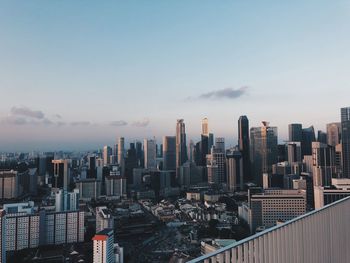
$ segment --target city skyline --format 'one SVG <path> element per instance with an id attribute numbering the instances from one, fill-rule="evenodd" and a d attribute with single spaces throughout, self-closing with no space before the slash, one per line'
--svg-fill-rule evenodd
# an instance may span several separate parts
<path id="1" fill-rule="evenodd" d="M 288 140 L 288 123 L 302 123 L 306 128 L 313 124 L 316 130 L 326 131 L 326 124 L 340 121 L 339 108 L 347 106 L 348 84 L 350 80 L 348 67 L 349 55 L 346 51 L 350 41 L 346 26 L 350 21 L 350 5 L 342 2 L 276 3 L 270 4 L 223 1 L 219 4 L 202 1 L 195 1 L 184 4 L 175 2 L 129 3 L 118 2 L 99 4 L 87 1 L 84 5 L 67 1 L 53 3 L 31 2 L 19 5 L 14 1 L 4 1 L 0 13 L 0 31 L 3 39 L 0 43 L 2 53 L 0 61 L 0 87 L 2 102 L 0 106 L 0 145 L 2 151 L 33 150 L 82 150 L 99 148 L 106 144 L 113 144 L 117 137 L 123 136 L 128 140 L 156 137 L 159 143 L 163 136 L 175 136 L 176 119 L 185 119 L 188 139 L 198 140 L 201 132 L 201 120 L 206 116 L 209 121 L 209 131 L 220 137 L 225 137 L 229 145 L 237 145 L 237 122 L 240 115 L 247 115 L 251 127 L 258 127 L 264 119 L 279 128 L 279 141 Z M 336 100 L 329 99 L 339 94 Z"/>

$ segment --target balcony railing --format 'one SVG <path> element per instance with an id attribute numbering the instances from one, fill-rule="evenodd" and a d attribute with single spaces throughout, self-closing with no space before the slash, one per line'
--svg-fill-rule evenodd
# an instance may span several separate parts
<path id="1" fill-rule="evenodd" d="M 268 229 L 231 245 L 189 261 L 188 263 L 196 263 L 200 262 L 209 263 L 221 263 L 225 262 L 240 263 L 286 263 L 293 262 L 297 263 L 302 262 L 308 263 L 312 262 L 323 263 L 341 263 L 350 262 L 350 197 L 347 197 L 324 207 L 301 216 L 282 224 Z"/>

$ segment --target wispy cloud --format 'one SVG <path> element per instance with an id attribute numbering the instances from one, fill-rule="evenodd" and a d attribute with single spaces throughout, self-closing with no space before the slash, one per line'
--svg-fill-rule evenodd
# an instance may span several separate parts
<path id="1" fill-rule="evenodd" d="M 188 100 L 199 99 L 209 99 L 213 100 L 226 99 L 236 99 L 246 94 L 248 87 L 245 86 L 237 89 L 233 88 L 226 88 L 209 92 L 201 94 L 197 97 L 191 97 L 187 98 Z"/>
<path id="2" fill-rule="evenodd" d="M 113 126 L 126 126 L 128 123 L 126 121 L 122 120 L 116 120 L 118 121 L 114 121 L 110 122 L 110 125 Z"/>
<path id="3" fill-rule="evenodd" d="M 14 125 L 24 125 L 28 123 L 28 120 L 27 122 L 26 118 L 15 116 L 11 116 L 11 115 L 6 117 L 1 120 L 1 123 L 5 124 Z"/>
<path id="4" fill-rule="evenodd" d="M 75 122 L 71 122 L 70 125 L 75 126 L 88 126 L 92 124 L 88 121 L 73 121 Z"/>
<path id="5" fill-rule="evenodd" d="M 136 121 L 132 123 L 132 126 L 139 127 L 145 127 L 149 125 L 150 121 L 148 118 L 146 118 L 140 121 Z"/>
<path id="6" fill-rule="evenodd" d="M 14 115 L 28 117 L 36 119 L 44 119 L 45 115 L 42 111 L 38 110 L 32 110 L 27 107 L 23 107 L 24 106 L 20 107 L 12 107 L 11 110 L 11 114 Z"/>

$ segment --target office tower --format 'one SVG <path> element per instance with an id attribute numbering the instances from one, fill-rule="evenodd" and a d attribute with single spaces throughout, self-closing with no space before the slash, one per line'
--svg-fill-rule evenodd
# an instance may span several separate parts
<path id="1" fill-rule="evenodd" d="M 287 148 L 288 162 L 290 164 L 292 164 L 296 162 L 300 162 L 302 161 L 301 156 L 301 143 L 299 142 L 289 142 L 286 144 Z"/>
<path id="2" fill-rule="evenodd" d="M 95 234 L 97 235 L 92 238 L 93 242 L 93 262 L 96 263 L 115 263 L 114 246 L 114 233 L 113 229 L 105 229 Z"/>
<path id="3" fill-rule="evenodd" d="M 70 160 L 66 159 L 61 159 L 59 160 L 53 160 L 52 162 L 54 166 L 54 174 L 53 187 L 56 188 L 63 188 L 63 190 L 68 190 L 70 183 L 71 180 L 70 175 Z"/>
<path id="4" fill-rule="evenodd" d="M 243 173 L 244 183 L 248 182 L 252 180 L 251 173 L 250 149 L 249 132 L 249 121 L 247 117 L 248 116 L 240 116 L 239 120 L 238 121 L 238 140 L 239 150 L 240 150 L 242 154 L 243 166 Z"/>
<path id="5" fill-rule="evenodd" d="M 287 149 L 286 144 L 278 144 L 278 158 L 277 156 L 278 162 L 283 162 L 287 160 L 288 158 L 287 153 Z"/>
<path id="6" fill-rule="evenodd" d="M 92 155 L 88 157 L 88 161 L 89 161 L 88 163 L 89 165 L 88 178 L 96 178 L 96 156 L 94 155 Z"/>
<path id="7" fill-rule="evenodd" d="M 109 146 L 104 146 L 103 149 L 103 155 L 104 165 L 107 166 L 110 164 L 111 164 L 110 159 L 111 154 L 112 156 L 112 148 Z"/>
<path id="8" fill-rule="evenodd" d="M 214 144 L 214 134 L 210 133 L 209 132 L 208 141 L 208 152 L 210 152 L 210 150 Z"/>
<path id="9" fill-rule="evenodd" d="M 215 148 L 219 151 L 224 153 L 225 151 L 225 139 L 221 137 L 217 137 L 216 139 L 215 137 Z"/>
<path id="10" fill-rule="evenodd" d="M 243 161 L 242 154 L 239 150 L 233 149 L 232 149 L 226 153 L 226 165 L 227 185 L 229 190 L 232 191 L 243 190 L 244 186 L 243 169 Z"/>
<path id="11" fill-rule="evenodd" d="M 207 161 L 207 169 L 208 183 L 211 184 L 219 184 L 220 182 L 218 169 L 218 165 L 217 165 L 215 160 L 211 158 L 210 157 Z"/>
<path id="12" fill-rule="evenodd" d="M 302 124 L 293 123 L 288 125 L 289 135 L 289 141 L 294 142 L 301 142 L 302 140 Z"/>
<path id="13" fill-rule="evenodd" d="M 135 145 L 136 151 L 136 155 L 139 168 L 140 167 L 144 167 L 143 154 L 142 146 L 142 142 L 138 141 L 137 140 Z"/>
<path id="14" fill-rule="evenodd" d="M 341 123 L 339 122 L 335 122 L 337 123 L 333 123 L 327 124 L 327 141 L 328 145 L 334 146 L 334 147 L 340 143 L 341 139 Z"/>
<path id="15" fill-rule="evenodd" d="M 18 182 L 17 171 L 9 170 L 4 170 L 0 171 L 0 199 L 12 199 L 17 198 L 20 194 L 21 196 L 21 192 L 19 192 Z"/>
<path id="16" fill-rule="evenodd" d="M 206 157 L 208 153 L 209 153 L 211 148 L 209 150 L 209 137 L 204 135 L 201 135 L 201 140 L 199 146 L 199 157 L 197 165 L 201 166 L 205 166 L 206 164 Z"/>
<path id="17" fill-rule="evenodd" d="M 130 143 L 130 147 L 127 151 L 124 163 L 124 171 L 125 172 L 121 171 L 121 175 L 126 178 L 127 182 L 127 184 L 132 184 L 133 174 L 133 169 L 139 167 L 139 163 L 137 158 L 137 154 L 136 150 L 135 145 L 134 143 Z M 123 167 L 121 167 L 122 169 L 120 170 L 123 170 Z"/>
<path id="18" fill-rule="evenodd" d="M 314 142 L 316 141 L 314 127 L 312 126 L 308 127 L 310 128 L 306 128 L 302 129 L 302 138 L 301 145 L 302 157 L 303 159 L 305 155 L 311 155 L 312 153 L 312 142 Z"/>
<path id="19" fill-rule="evenodd" d="M 225 183 L 226 181 L 226 161 L 225 152 L 222 152 L 221 149 L 217 149 L 214 145 L 211 150 L 211 153 L 207 155 L 207 161 L 208 181 L 209 183 L 218 184 Z"/>
<path id="20" fill-rule="evenodd" d="M 123 164 L 125 149 L 125 142 L 124 137 L 120 137 L 118 141 L 118 163 L 121 167 Z"/>
<path id="21" fill-rule="evenodd" d="M 263 127 L 254 127 L 250 129 L 250 137 L 251 161 L 253 170 L 254 180 L 258 185 L 262 185 L 262 173 L 271 173 L 273 164 L 277 163 L 277 127 L 270 127 L 268 122 L 263 121 Z"/>
<path id="22" fill-rule="evenodd" d="M 321 143 L 327 144 L 327 133 L 324 132 L 320 130 L 318 130 L 317 141 Z"/>
<path id="23" fill-rule="evenodd" d="M 239 209 L 239 216 L 248 223 L 251 231 L 253 234 L 257 229 L 257 227 L 264 227 L 268 228 L 276 225 L 277 221 L 285 222 L 306 213 L 306 209 L 307 205 L 306 200 L 306 190 L 296 190 L 268 189 L 260 193 L 249 194 L 249 204 L 243 204 Z"/>
<path id="24" fill-rule="evenodd" d="M 100 207 L 96 207 L 95 214 L 96 212 L 96 233 L 97 233 L 105 229 L 114 229 L 114 218 L 112 214 L 107 208 L 106 206 L 98 206 Z"/>
<path id="25" fill-rule="evenodd" d="M 205 117 L 202 121 L 202 135 L 204 135 L 208 137 L 209 135 L 208 119 L 206 118 Z"/>
<path id="26" fill-rule="evenodd" d="M 157 168 L 156 151 L 156 146 L 157 148 L 156 142 L 157 141 L 153 140 L 144 139 L 144 158 L 145 168 L 148 169 L 155 169 Z"/>
<path id="27" fill-rule="evenodd" d="M 190 140 L 188 152 L 188 158 L 190 162 L 194 162 L 194 161 L 195 145 L 193 141 L 194 140 Z"/>
<path id="28" fill-rule="evenodd" d="M 115 158 L 117 163 L 118 161 L 118 143 L 115 143 L 113 147 L 113 155 Z"/>
<path id="29" fill-rule="evenodd" d="M 177 178 L 179 175 L 179 171 L 178 170 L 180 166 L 184 164 L 187 160 L 187 150 L 186 139 L 185 124 L 183 119 L 179 119 L 177 120 L 176 131 L 176 170 Z"/>
<path id="30" fill-rule="evenodd" d="M 343 166 L 342 173 L 342 177 L 345 178 L 350 178 L 350 107 L 345 107 L 347 108 L 341 108 L 341 129 L 342 127 L 341 134 L 342 154 L 342 168 Z"/>
<path id="31" fill-rule="evenodd" d="M 176 137 L 174 136 L 164 136 L 163 139 L 163 170 L 176 170 Z"/>
<path id="32" fill-rule="evenodd" d="M 330 186 L 332 178 L 335 172 L 335 151 L 334 147 L 318 142 L 313 142 L 312 145 L 313 170 L 314 186 Z"/>
<path id="33" fill-rule="evenodd" d="M 6 214 L 5 210 L 0 210 L 0 263 L 6 263 L 6 226 L 6 220 L 5 216 Z"/>

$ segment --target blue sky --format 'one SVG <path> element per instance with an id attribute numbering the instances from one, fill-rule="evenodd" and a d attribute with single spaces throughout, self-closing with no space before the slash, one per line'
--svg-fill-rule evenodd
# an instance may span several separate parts
<path id="1" fill-rule="evenodd" d="M 286 139 L 288 123 L 299 122 L 325 130 L 325 124 L 339 120 L 340 108 L 350 104 L 350 51 L 350 3 L 346 1 L 125 1 L 54 1 L 36 0 L 30 1 L 2 0 L 0 11 L 0 150 L 14 150 L 89 149 L 114 142 L 116 137 L 123 136 L 131 140 L 154 136 L 160 140 L 161 136 L 175 134 L 176 119 L 184 117 L 190 139 L 197 139 L 200 133 L 200 120 L 208 116 L 211 130 L 216 136 L 226 137 L 229 145 L 235 144 L 237 135 L 237 121 L 240 115 L 247 115 L 252 126 L 260 125 L 260 121 L 267 120 L 274 126 L 278 126 L 280 141 Z"/>

